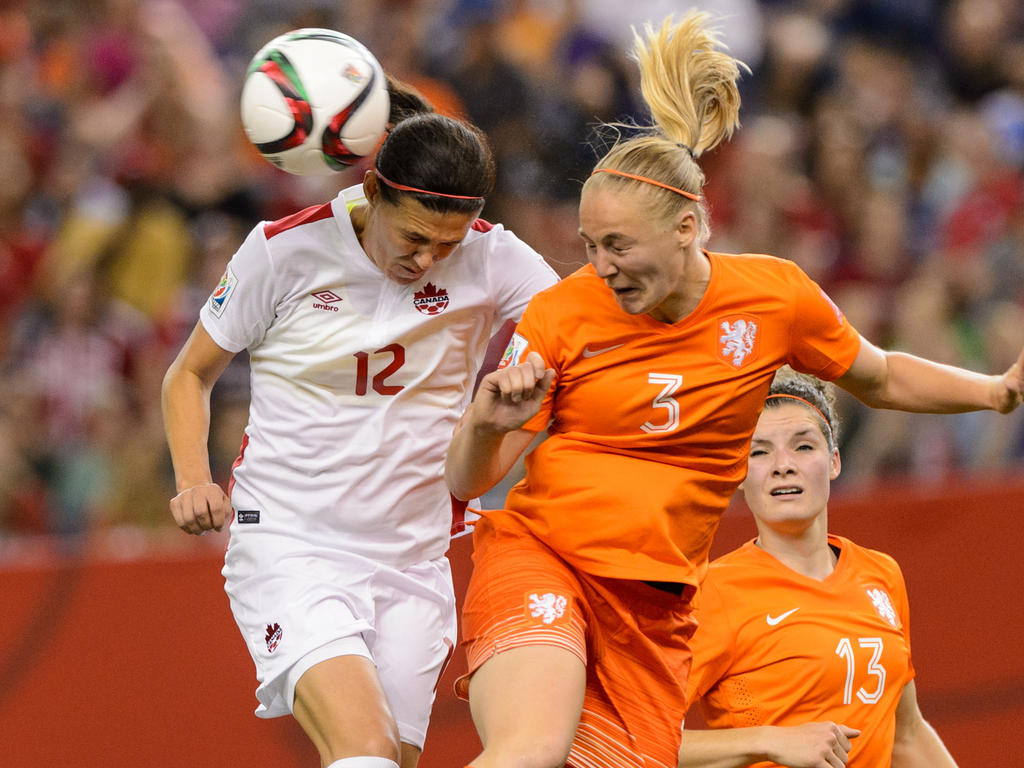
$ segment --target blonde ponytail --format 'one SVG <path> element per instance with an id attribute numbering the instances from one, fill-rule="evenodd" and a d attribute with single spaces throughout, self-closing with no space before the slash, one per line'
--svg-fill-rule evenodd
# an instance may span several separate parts
<path id="1" fill-rule="evenodd" d="M 620 139 L 598 163 L 583 189 L 605 184 L 645 184 L 656 196 L 655 213 L 669 217 L 675 215 L 684 204 L 695 206 L 700 227 L 699 242 L 702 246 L 710 235 L 706 205 L 700 197 L 705 178 L 695 159 L 731 136 L 738 124 L 740 100 L 737 82 L 745 65 L 723 51 L 716 32 L 709 27 L 710 15 L 692 10 L 678 22 L 670 15 L 657 31 L 648 23 L 642 36 L 635 31 L 633 56 L 639 64 L 642 94 L 654 122 L 646 131 L 627 139 Z"/>

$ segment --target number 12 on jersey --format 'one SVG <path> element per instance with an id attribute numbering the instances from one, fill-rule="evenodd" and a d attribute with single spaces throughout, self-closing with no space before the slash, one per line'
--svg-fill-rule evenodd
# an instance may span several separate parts
<path id="1" fill-rule="evenodd" d="M 387 384 L 386 379 L 398 371 L 405 364 L 405 349 L 401 344 L 393 343 L 371 352 L 354 352 L 357 362 L 355 394 L 363 397 L 367 392 L 371 355 L 374 356 L 375 367 L 378 362 L 377 357 L 390 355 L 390 360 L 380 371 L 375 374 L 370 382 L 373 390 L 380 395 L 392 396 L 397 394 L 404 389 L 404 385 Z"/>

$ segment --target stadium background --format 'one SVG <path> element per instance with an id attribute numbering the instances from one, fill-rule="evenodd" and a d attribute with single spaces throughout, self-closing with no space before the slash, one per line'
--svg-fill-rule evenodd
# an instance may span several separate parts
<path id="1" fill-rule="evenodd" d="M 444 111 L 467 114 L 488 132 L 500 162 L 499 188 L 483 215 L 512 227 L 564 274 L 582 263 L 575 218 L 577 190 L 596 156 L 587 141 L 594 120 L 639 116 L 633 66 L 624 58 L 629 26 L 689 6 L 665 0 L 361 0 L 276 3 L 269 0 L 5 0 L 0 6 L 0 569 L 0 765 L 315 765 L 292 722 L 254 719 L 251 668 L 228 612 L 218 570 L 223 537 L 192 539 L 172 529 L 165 506 L 174 489 L 157 407 L 159 381 L 236 245 L 254 223 L 330 197 L 363 169 L 320 180 L 289 178 L 255 156 L 238 127 L 237 95 L 248 56 L 276 33 L 299 26 L 328 26 L 351 33 L 373 49 L 387 70 L 421 89 Z M 1016 0 L 718 0 L 697 5 L 725 17 L 722 37 L 753 72 L 744 82 L 743 127 L 732 142 L 703 159 L 713 217 L 713 249 L 765 252 L 792 258 L 821 283 L 865 335 L 884 345 L 987 371 L 1004 371 L 1024 343 L 1024 9 Z M 896 556 L 907 574 L 921 705 L 964 766 L 1024 766 L 1018 745 L 1024 741 L 1024 611 L 1014 523 L 1024 504 L 1024 412 L 937 417 L 866 411 L 844 397 L 844 472 L 836 486 L 833 529 Z M 212 456 L 218 478 L 226 477 L 244 426 L 248 380 L 244 354 L 231 367 L 215 392 Z M 448 683 L 443 681 L 423 768 L 453 764 L 472 753 L 476 738 Z M 738 504 L 724 520 L 719 553 L 751 534 L 747 514 Z M 452 549 L 463 585 L 468 540 Z"/>

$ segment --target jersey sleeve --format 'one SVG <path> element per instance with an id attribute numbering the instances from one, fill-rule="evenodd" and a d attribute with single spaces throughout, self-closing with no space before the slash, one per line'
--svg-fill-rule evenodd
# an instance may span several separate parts
<path id="1" fill-rule="evenodd" d="M 518 365 L 524 361 L 529 352 L 534 351 L 540 355 L 547 367 L 555 367 L 555 358 L 552 352 L 550 333 L 550 327 L 544 320 L 544 300 L 539 296 L 531 300 L 509 343 L 504 355 L 498 365 L 499 369 L 512 365 Z M 539 432 L 546 428 L 552 416 L 554 395 L 558 382 L 558 371 L 556 366 L 555 378 L 543 400 L 539 412 L 521 428 L 528 431 Z"/>
<path id="2" fill-rule="evenodd" d="M 491 334 L 497 333 L 506 321 L 519 322 L 532 296 L 557 282 L 558 276 L 539 254 L 512 233 L 497 225 L 490 233 L 493 242 L 490 249 L 489 261 L 493 266 L 490 271 L 496 306 L 495 318 L 491 330 Z"/>
<path id="3" fill-rule="evenodd" d="M 790 281 L 794 291 L 793 311 L 794 315 L 791 331 L 789 364 L 798 371 L 814 375 L 826 381 L 831 381 L 843 375 L 853 363 L 860 348 L 860 335 L 850 324 L 839 308 L 818 285 L 796 266 L 792 265 Z"/>
<path id="4" fill-rule="evenodd" d="M 690 641 L 692 653 L 692 664 L 686 685 L 686 698 L 689 706 L 701 698 L 726 675 L 732 662 L 733 631 L 726 602 L 710 575 L 702 584 L 696 615 L 699 626 Z"/>
<path id="5" fill-rule="evenodd" d="M 274 318 L 278 299 L 275 288 L 280 282 L 276 278 L 262 224 L 253 229 L 231 259 L 220 282 L 200 311 L 200 321 L 215 343 L 226 350 L 236 353 L 260 342 Z"/>
<path id="6" fill-rule="evenodd" d="M 892 585 L 891 590 L 895 609 L 900 618 L 902 626 L 902 631 L 906 645 L 908 656 L 908 667 L 907 676 L 904 685 L 915 677 L 911 648 L 909 599 L 902 571 L 896 561 L 890 558 L 892 570 Z"/>

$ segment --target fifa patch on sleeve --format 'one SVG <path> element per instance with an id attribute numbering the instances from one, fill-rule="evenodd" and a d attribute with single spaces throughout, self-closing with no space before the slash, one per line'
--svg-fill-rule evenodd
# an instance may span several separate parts
<path id="1" fill-rule="evenodd" d="M 228 266 L 219 284 L 210 297 L 209 302 L 211 311 L 218 319 L 222 315 L 227 304 L 234 292 L 237 285 L 237 279 Z"/>
<path id="2" fill-rule="evenodd" d="M 529 344 L 528 340 L 524 337 L 517 333 L 513 333 L 508 346 L 503 356 L 498 365 L 498 370 L 511 366 L 518 365 L 521 361 L 522 356 Z"/>

